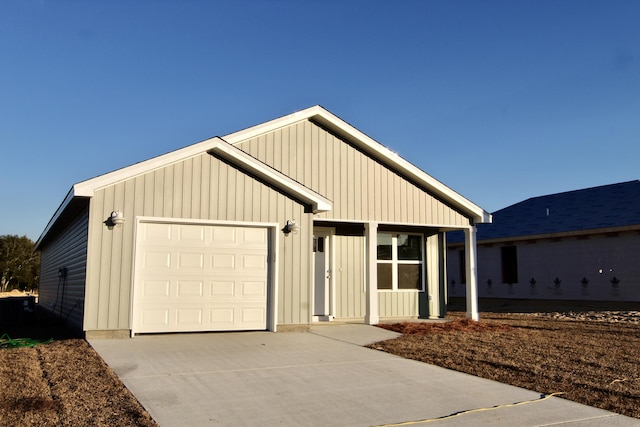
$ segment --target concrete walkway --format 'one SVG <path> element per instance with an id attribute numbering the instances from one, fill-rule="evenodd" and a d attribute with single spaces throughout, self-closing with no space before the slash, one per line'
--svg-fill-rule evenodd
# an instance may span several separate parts
<path id="1" fill-rule="evenodd" d="M 221 425 L 248 426 L 377 426 L 411 422 L 403 425 L 425 425 L 430 419 L 429 425 L 440 426 L 603 426 L 638 426 L 640 421 L 555 397 L 542 400 L 537 393 L 364 348 L 364 344 L 394 337 L 395 333 L 364 325 L 313 326 L 310 332 L 275 333 L 263 332 L 152 335 L 120 340 L 90 340 L 92 345 L 162 427 Z"/>

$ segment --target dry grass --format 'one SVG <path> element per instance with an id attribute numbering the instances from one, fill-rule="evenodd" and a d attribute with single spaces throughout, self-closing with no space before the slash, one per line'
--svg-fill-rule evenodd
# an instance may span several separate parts
<path id="1" fill-rule="evenodd" d="M 85 340 L 77 338 L 53 319 L 45 317 L 24 327 L 2 328 L 0 332 L 7 333 L 13 338 L 54 338 L 53 342 L 30 347 L 0 349 L 0 426 L 153 426 L 157 425 L 130 392 Z"/>
<path id="2" fill-rule="evenodd" d="M 485 313 L 480 323 L 462 319 L 462 313 L 454 313 L 452 322 L 444 323 L 411 323 L 386 326 L 405 334 L 397 339 L 375 344 L 371 347 L 402 356 L 545 393 L 563 392 L 565 398 L 638 418 L 640 412 L 640 326 L 627 323 L 608 323 L 588 321 L 572 321 L 526 315 Z M 87 342 L 74 336 L 51 319 L 43 318 L 25 328 L 0 329 L 0 333 L 7 332 L 14 338 L 24 337 L 45 339 L 55 337 L 53 343 L 30 348 L 0 349 L 0 425 L 41 426 L 156 426 L 149 415 Z"/>
<path id="3" fill-rule="evenodd" d="M 631 324 L 584 321 L 558 320 L 528 315 L 485 313 L 482 321 L 477 322 L 461 319 L 461 314 L 454 315 L 454 320 L 448 323 L 419 323 L 384 325 L 380 326 L 403 333 L 399 338 L 371 345 L 371 347 L 401 356 L 544 393 L 562 392 L 564 398 L 640 419 L 640 326 Z"/>

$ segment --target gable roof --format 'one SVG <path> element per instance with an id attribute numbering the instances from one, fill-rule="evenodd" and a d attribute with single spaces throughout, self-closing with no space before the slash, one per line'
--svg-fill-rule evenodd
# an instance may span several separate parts
<path id="1" fill-rule="evenodd" d="M 475 223 L 484 223 L 491 222 L 491 214 L 434 178 L 428 174 L 341 119 L 320 106 L 317 105 L 280 118 L 224 136 L 223 139 L 231 144 L 237 145 L 247 140 L 282 127 L 288 126 L 304 120 L 313 122 L 339 136 L 382 163 L 423 187 L 436 196 L 462 212 L 467 216 L 471 217 Z"/>
<path id="2" fill-rule="evenodd" d="M 181 149 L 117 170 L 73 185 L 62 203 L 56 211 L 36 243 L 36 249 L 61 216 L 74 200 L 93 197 L 95 191 L 125 180 L 206 152 L 220 157 L 234 165 L 238 166 L 289 195 L 309 205 L 314 213 L 324 212 L 332 209 L 332 203 L 326 198 L 226 142 L 217 136 Z"/>
<path id="3" fill-rule="evenodd" d="M 320 106 L 315 106 L 304 110 L 230 134 L 222 138 L 215 137 L 200 142 L 73 185 L 36 242 L 37 249 L 68 208 L 80 200 L 91 198 L 95 191 L 125 180 L 206 152 L 220 157 L 256 176 L 286 193 L 310 205 L 314 213 L 332 210 L 332 202 L 323 196 L 246 153 L 234 146 L 245 140 L 303 120 L 309 120 L 334 133 L 389 167 L 399 172 L 423 187 L 433 194 L 457 209 L 477 223 L 491 222 L 492 215 L 426 173 Z"/>
<path id="4" fill-rule="evenodd" d="M 528 236 L 539 236 L 563 233 L 578 233 L 591 231 L 640 226 L 640 180 L 626 182 L 589 188 L 531 198 L 497 211 L 493 215 L 495 221 L 491 224 L 483 224 L 478 227 L 477 241 L 496 240 Z M 459 241 L 450 234 L 449 243 Z"/>

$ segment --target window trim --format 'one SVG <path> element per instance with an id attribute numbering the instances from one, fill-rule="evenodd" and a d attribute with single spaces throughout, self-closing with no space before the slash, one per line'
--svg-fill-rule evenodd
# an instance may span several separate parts
<path id="1" fill-rule="evenodd" d="M 390 235 L 392 240 L 391 247 L 392 254 L 391 259 L 380 259 L 376 258 L 376 269 L 379 264 L 387 264 L 392 266 L 392 285 L 391 289 L 382 289 L 378 287 L 378 283 L 376 283 L 376 288 L 378 292 L 426 292 L 426 246 L 424 234 L 407 232 L 378 232 L 378 238 L 382 235 Z M 398 235 L 416 236 L 420 236 L 420 248 L 421 256 L 419 260 L 404 260 L 398 259 Z M 398 287 L 398 265 L 419 265 L 420 269 L 421 287 L 412 289 L 402 289 Z"/>

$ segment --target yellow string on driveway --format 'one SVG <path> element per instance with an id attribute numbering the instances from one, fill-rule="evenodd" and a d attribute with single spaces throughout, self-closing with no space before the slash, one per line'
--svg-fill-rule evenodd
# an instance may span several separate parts
<path id="1" fill-rule="evenodd" d="M 561 394 L 565 392 L 556 392 L 548 395 L 544 395 L 538 399 L 528 400 L 510 404 L 499 405 L 491 407 L 472 409 L 458 412 L 453 414 L 431 419 L 426 419 L 415 421 L 410 421 L 392 424 L 385 424 L 376 427 L 392 427 L 413 425 L 422 424 L 450 419 L 466 414 L 477 412 L 487 411 L 511 407 L 540 402 Z"/>

